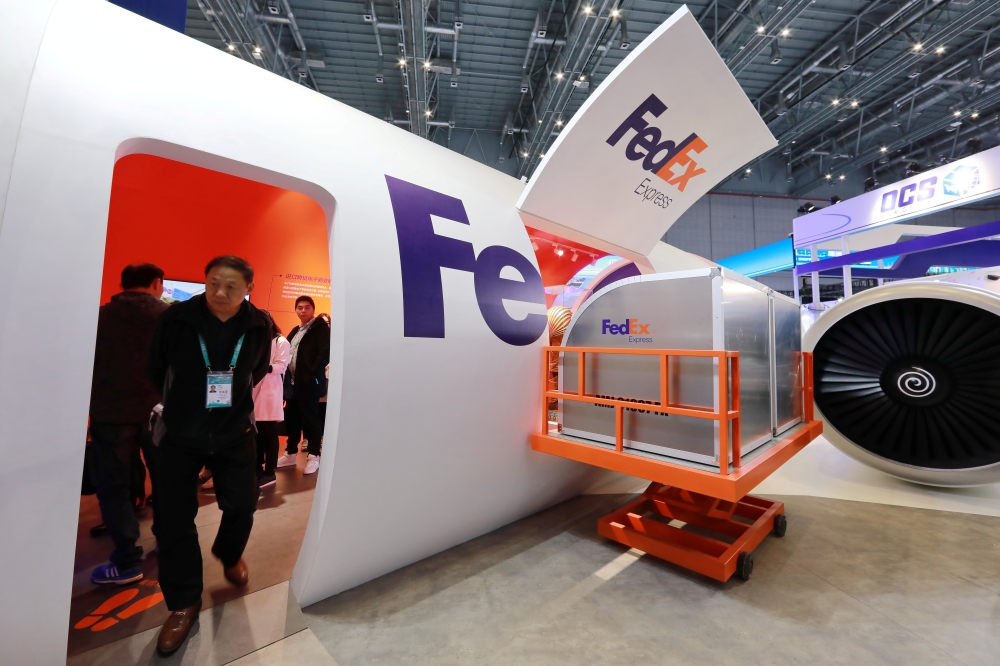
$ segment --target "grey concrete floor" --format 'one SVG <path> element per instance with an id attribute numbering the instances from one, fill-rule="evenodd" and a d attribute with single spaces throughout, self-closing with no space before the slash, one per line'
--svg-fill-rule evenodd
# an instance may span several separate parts
<path id="1" fill-rule="evenodd" d="M 772 497 L 786 502 L 789 529 L 783 540 L 770 535 L 756 552 L 753 578 L 720 584 L 599 537 L 595 520 L 625 502 L 630 496 L 601 495 L 580 497 L 311 606 L 304 611 L 309 626 L 340 666 L 367 664 L 586 665 L 655 664 L 1000 664 L 1000 518 L 810 497 Z"/>

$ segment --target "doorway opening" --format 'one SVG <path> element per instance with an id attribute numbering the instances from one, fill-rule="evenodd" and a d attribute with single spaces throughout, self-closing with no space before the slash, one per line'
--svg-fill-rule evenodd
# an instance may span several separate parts
<path id="1" fill-rule="evenodd" d="M 316 313 L 330 313 L 329 213 L 311 195 L 153 154 L 135 153 L 122 156 L 115 164 L 110 203 L 100 305 L 106 304 L 120 290 L 122 268 L 135 263 L 151 263 L 164 270 L 165 300 L 184 300 L 204 288 L 204 267 L 213 257 L 230 254 L 246 258 L 256 271 L 250 303 L 269 312 L 284 336 L 299 323 L 294 304 L 299 295 L 313 298 Z M 159 590 L 156 539 L 152 533 L 151 479 L 138 455 L 132 465 L 132 500 L 139 520 L 143 580 L 125 585 L 96 585 L 90 582 L 94 567 L 107 563 L 115 545 L 98 527 L 104 523 L 96 495 L 81 495 L 69 628 L 68 658 L 164 624 L 169 613 Z M 198 494 L 199 511 L 196 521 L 204 564 L 203 608 L 208 608 L 289 580 L 306 531 L 317 474 L 305 475 L 305 446 L 301 443 L 297 466 L 277 469 L 277 484 L 262 489 L 244 558 L 251 572 L 248 586 L 235 588 L 224 580 L 221 564 L 209 553 L 222 515 L 212 488 L 203 487 Z M 286 437 L 282 434 L 278 451 L 284 454 Z M 291 178 L 263 179 L 290 184 Z M 172 146 L 172 158 L 184 151 Z"/>

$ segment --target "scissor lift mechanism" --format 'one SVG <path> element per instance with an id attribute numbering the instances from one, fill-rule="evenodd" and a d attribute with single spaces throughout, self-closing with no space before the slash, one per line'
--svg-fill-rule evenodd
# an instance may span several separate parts
<path id="1" fill-rule="evenodd" d="M 603 536 L 725 583 L 735 572 L 746 581 L 753 570 L 753 551 L 770 532 L 783 537 L 786 523 L 783 503 L 747 495 L 751 490 L 822 432 L 822 424 L 813 417 L 812 354 L 802 353 L 800 372 L 805 424 L 743 464 L 740 447 L 739 353 L 722 351 L 559 347 L 550 345 L 543 350 L 542 432 L 530 437 L 533 449 L 652 481 L 642 496 L 597 521 L 599 533 Z M 597 397 L 586 392 L 585 370 L 587 354 L 647 355 L 659 357 L 660 400 L 655 404 L 642 403 L 643 410 L 719 421 L 719 469 L 717 473 L 670 459 L 638 455 L 624 448 L 624 410 L 637 408 L 635 402 Z M 607 406 L 615 409 L 615 448 L 550 432 L 547 405 L 552 398 Z M 670 403 L 670 357 L 706 357 L 718 359 L 718 409 Z M 551 354 L 578 354 L 577 392 L 560 391 L 550 374 Z M 727 426 L 732 422 L 732 438 Z"/>

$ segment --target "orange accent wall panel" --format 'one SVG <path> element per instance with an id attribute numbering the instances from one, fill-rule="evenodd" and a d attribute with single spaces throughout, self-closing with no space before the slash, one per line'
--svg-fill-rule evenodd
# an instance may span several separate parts
<path id="1" fill-rule="evenodd" d="M 116 162 L 110 203 L 101 302 L 106 303 L 119 289 L 121 268 L 130 263 L 151 262 L 163 268 L 168 279 L 204 282 L 204 267 L 212 257 L 226 253 L 245 257 L 255 268 L 255 288 L 250 299 L 256 306 L 270 310 L 284 333 L 299 322 L 293 313 L 293 290 L 313 296 L 318 312 L 329 312 L 330 277 L 327 227 L 322 208 L 306 195 L 150 155 L 130 155 Z"/>

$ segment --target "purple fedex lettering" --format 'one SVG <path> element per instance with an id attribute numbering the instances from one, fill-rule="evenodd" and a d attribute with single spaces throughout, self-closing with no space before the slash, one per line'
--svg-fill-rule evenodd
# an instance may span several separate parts
<path id="1" fill-rule="evenodd" d="M 668 107 L 653 94 L 652 94 L 635 109 L 606 141 L 610 146 L 615 146 L 622 137 L 631 129 L 637 132 L 637 136 L 629 146 L 629 159 L 634 160 L 640 159 L 646 154 L 633 151 L 638 144 L 649 150 L 653 148 L 660 137 L 660 132 L 656 129 L 655 136 L 650 132 L 648 138 L 644 133 L 649 124 L 644 118 L 645 113 L 649 112 L 655 117 L 659 117 Z"/>
<path id="2" fill-rule="evenodd" d="M 476 297 L 482 316 L 493 333 L 508 344 L 521 346 L 531 344 L 544 332 L 547 320 L 546 315 L 532 314 L 521 320 L 510 318 L 503 304 L 504 300 L 544 304 L 545 300 L 541 277 L 527 258 L 513 250 L 502 246 L 487 247 L 476 257 L 472 243 L 437 235 L 433 231 L 432 215 L 468 225 L 469 220 L 462 200 L 388 176 L 386 180 L 395 220 L 399 248 L 403 295 L 404 337 L 445 338 L 445 319 L 441 267 L 474 273 Z M 521 276 L 523 281 L 510 280 L 499 277 L 504 266 L 512 266 Z"/>
<path id="3" fill-rule="evenodd" d="M 491 246 L 484 249 L 477 258 L 474 279 L 476 296 L 483 318 L 495 335 L 508 344 L 521 346 L 533 343 L 544 332 L 548 316 L 540 314 L 528 314 L 524 320 L 515 320 L 509 316 L 503 304 L 504 300 L 541 304 L 545 304 L 544 289 L 541 277 L 527 258 L 510 248 L 502 246 Z M 523 281 L 500 278 L 500 272 L 507 266 L 513 267 L 522 277 Z"/>

